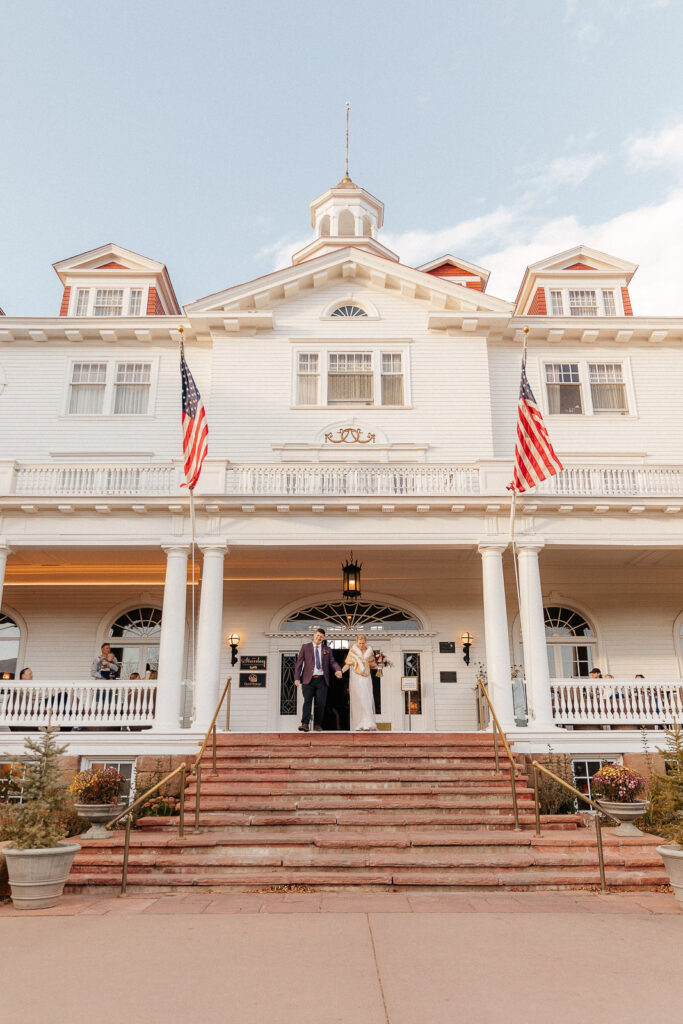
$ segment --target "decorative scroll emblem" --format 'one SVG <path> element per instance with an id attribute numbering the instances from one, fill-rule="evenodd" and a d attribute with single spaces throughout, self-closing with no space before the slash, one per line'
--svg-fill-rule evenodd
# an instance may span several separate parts
<path id="1" fill-rule="evenodd" d="M 339 437 L 335 438 L 332 433 L 326 432 L 324 436 L 325 442 L 336 444 L 348 443 L 349 444 L 355 443 L 362 444 L 374 443 L 376 439 L 374 433 L 368 433 L 365 439 L 361 439 L 362 427 L 340 427 L 337 431 Z"/>

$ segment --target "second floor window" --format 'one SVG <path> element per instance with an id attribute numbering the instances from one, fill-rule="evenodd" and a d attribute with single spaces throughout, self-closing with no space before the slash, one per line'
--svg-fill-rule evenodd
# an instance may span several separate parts
<path id="1" fill-rule="evenodd" d="M 546 364 L 546 379 L 549 413 L 554 414 L 579 414 L 583 412 L 580 380 L 578 363 Z"/>
<path id="2" fill-rule="evenodd" d="M 295 376 L 295 403 L 301 406 L 319 405 L 338 406 L 353 406 L 358 405 L 400 407 L 405 405 L 407 390 L 405 367 L 407 353 L 391 351 L 324 351 L 320 352 L 300 352 L 296 353 Z"/>
<path id="3" fill-rule="evenodd" d="M 143 415 L 149 412 L 152 377 L 152 364 L 148 362 L 103 362 L 75 362 L 72 367 L 67 411 L 69 415 Z"/>
<path id="4" fill-rule="evenodd" d="M 594 413 L 612 412 L 623 413 L 628 412 L 628 404 L 622 366 L 618 363 L 590 363 L 589 367 L 590 387 Z"/>
<path id="5" fill-rule="evenodd" d="M 328 404 L 372 404 L 373 398 L 373 384 L 372 357 L 371 353 L 329 353 L 328 374 Z"/>
<path id="6" fill-rule="evenodd" d="M 630 383 L 628 362 L 597 362 L 578 360 L 566 363 L 546 363 L 544 370 L 548 410 L 549 414 L 561 414 L 590 415 L 607 414 L 628 415 L 634 408 L 635 397 L 632 392 L 630 400 L 627 377 Z"/>

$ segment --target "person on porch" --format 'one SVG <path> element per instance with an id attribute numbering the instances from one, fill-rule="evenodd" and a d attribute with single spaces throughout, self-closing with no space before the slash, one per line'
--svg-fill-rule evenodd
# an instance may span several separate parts
<path id="1" fill-rule="evenodd" d="M 313 641 L 302 645 L 295 666 L 295 686 L 301 686 L 304 699 L 302 717 L 299 731 L 308 732 L 312 709 L 314 705 L 314 731 L 321 731 L 331 671 L 337 678 L 342 679 L 342 672 L 325 642 L 325 630 L 318 627 L 314 633 Z"/>

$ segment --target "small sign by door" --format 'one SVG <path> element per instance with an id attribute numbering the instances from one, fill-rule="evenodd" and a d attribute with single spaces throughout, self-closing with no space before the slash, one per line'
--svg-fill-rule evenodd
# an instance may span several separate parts
<path id="1" fill-rule="evenodd" d="M 417 676 L 401 676 L 401 689 L 405 692 L 415 692 L 418 690 L 419 680 Z"/>

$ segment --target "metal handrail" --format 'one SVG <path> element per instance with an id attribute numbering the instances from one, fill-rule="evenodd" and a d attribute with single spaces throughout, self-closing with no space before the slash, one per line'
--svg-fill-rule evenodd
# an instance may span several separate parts
<path id="1" fill-rule="evenodd" d="M 519 820 L 516 786 L 517 768 L 509 745 L 504 732 L 501 727 L 488 693 L 481 677 L 477 675 L 477 684 L 480 692 L 485 697 L 492 719 L 493 727 L 495 766 L 496 774 L 501 775 L 499 763 L 498 742 L 498 732 L 501 736 L 510 764 L 510 778 L 514 820 L 514 831 L 521 831 Z"/>
<path id="2" fill-rule="evenodd" d="M 184 837 L 185 788 L 188 775 L 196 774 L 196 792 L 195 829 L 199 829 L 199 815 L 201 792 L 201 760 L 211 734 L 213 738 L 212 775 L 216 777 L 216 750 L 217 718 L 231 685 L 231 677 L 228 678 L 197 757 L 188 771 L 185 761 L 125 808 L 105 826 L 110 830 L 125 817 L 126 827 L 122 873 L 121 896 L 126 896 L 130 840 L 133 813 L 150 795 L 158 790 L 177 775 L 181 773 L 181 784 L 179 802 L 179 839 Z M 228 724 L 229 704 L 226 716 L 226 729 Z"/>
<path id="3" fill-rule="evenodd" d="M 124 854 L 122 870 L 122 879 L 120 896 L 126 896 L 130 840 L 133 813 L 151 794 L 155 792 L 177 775 L 181 773 L 181 778 L 179 818 L 179 838 L 184 837 L 184 817 L 185 789 L 187 766 L 185 762 L 162 778 L 159 782 L 151 787 L 125 808 L 113 819 L 105 827 L 110 830 L 125 817 L 127 818 L 124 846 Z"/>
<path id="4" fill-rule="evenodd" d="M 217 752 L 217 719 L 222 705 L 230 689 L 232 677 L 228 677 L 227 681 L 220 698 L 198 755 L 190 769 L 190 775 L 196 774 L 196 782 L 195 825 L 195 830 L 199 829 L 202 769 L 201 761 L 210 736 L 212 736 L 212 778 L 217 776 L 216 760 Z M 226 716 L 226 730 L 228 725 L 229 715 L 229 703 L 228 701 Z"/>
<path id="5" fill-rule="evenodd" d="M 541 838 L 540 804 L 538 788 L 538 772 L 542 772 L 561 785 L 593 808 L 596 812 L 596 833 L 600 875 L 601 891 L 606 892 L 606 881 L 600 815 L 603 814 L 619 824 L 621 824 L 618 818 L 603 809 L 590 798 L 535 760 L 531 763 L 534 770 L 534 791 L 536 828 L 535 835 Z"/>

